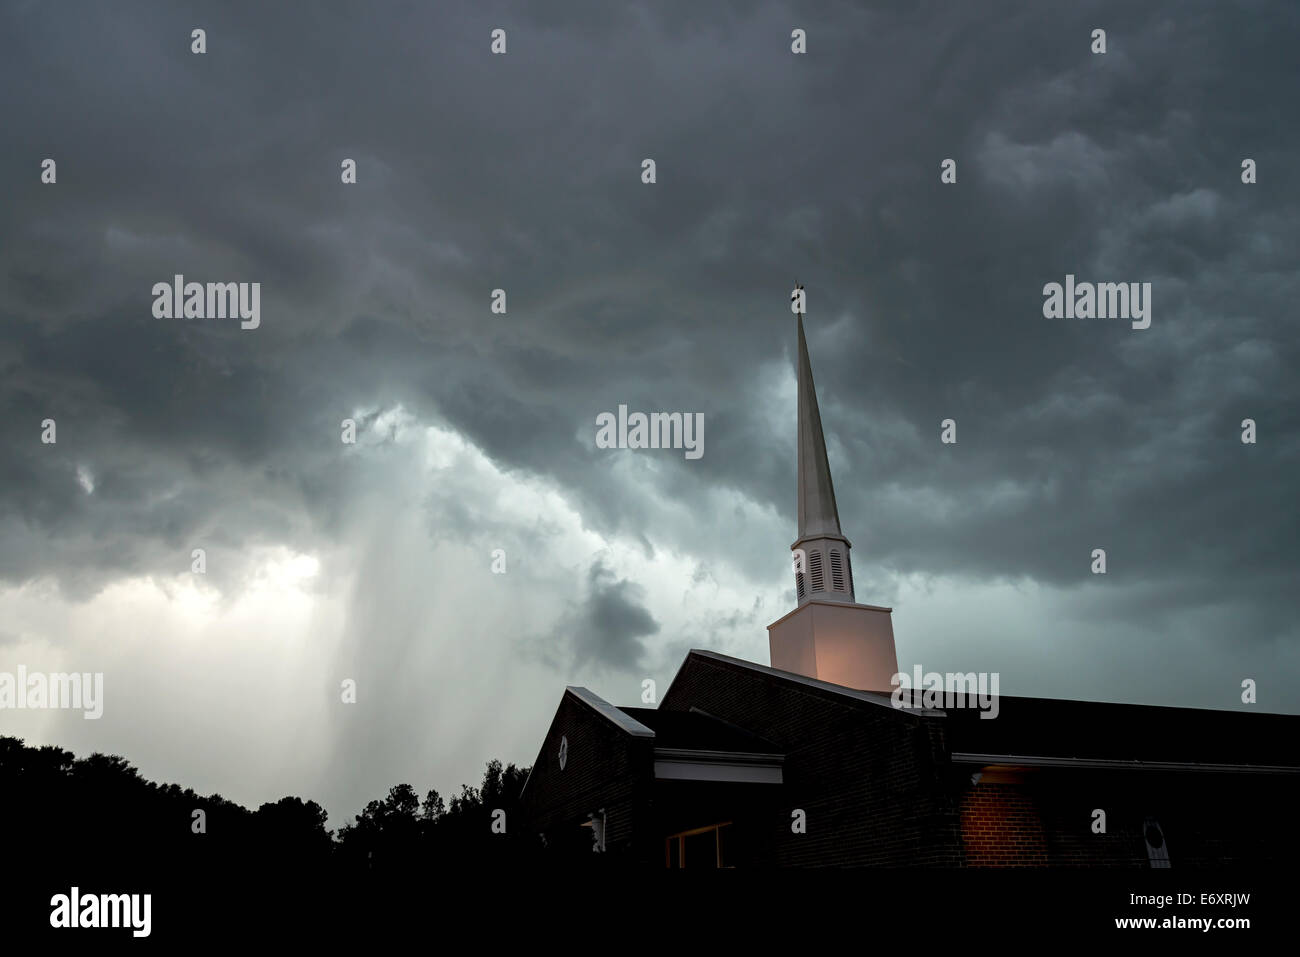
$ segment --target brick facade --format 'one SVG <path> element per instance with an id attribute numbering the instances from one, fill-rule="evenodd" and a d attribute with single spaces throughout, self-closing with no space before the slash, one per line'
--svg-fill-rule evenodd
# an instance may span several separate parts
<path id="1" fill-rule="evenodd" d="M 691 657 L 683 667 L 659 707 L 666 709 L 695 707 L 776 743 L 786 754 L 779 815 L 774 816 L 762 837 L 755 864 L 781 866 L 878 864 L 892 866 L 961 864 L 958 811 L 949 793 L 941 720 L 935 716 L 864 704 L 835 693 L 801 687 L 763 673 L 712 659 Z M 807 833 L 797 834 L 791 831 L 791 812 L 798 807 L 807 813 Z"/>
<path id="2" fill-rule="evenodd" d="M 666 836 L 730 822 L 727 864 L 745 867 L 856 866 L 1149 868 L 1145 822 L 1158 821 L 1171 867 L 1289 865 L 1300 850 L 1300 775 L 1293 745 L 1296 717 L 1003 697 L 1000 716 L 988 721 L 970 710 L 926 711 L 893 708 L 886 696 L 859 693 L 713 654 L 691 652 L 659 705 L 658 712 L 698 712 L 762 741 L 761 749 L 779 755 L 782 783 L 724 783 L 718 780 L 664 780 L 655 777 L 655 738 L 628 733 L 630 715 L 566 692 L 524 790 L 525 827 L 590 862 L 590 831 L 580 828 L 590 812 L 606 809 L 608 861 L 663 867 Z M 806 833 L 796 833 L 790 825 L 796 808 L 806 815 Z M 561 772 L 557 757 L 561 736 L 568 739 L 568 764 Z M 1105 833 L 1093 832 L 1094 810 L 1106 811 Z M 628 709 L 652 724 L 652 713 Z M 1200 754 L 1217 764 L 1195 763 Z"/>
<path id="3" fill-rule="evenodd" d="M 1300 801 L 1300 782 L 1284 775 L 1191 773 L 1176 775 L 1139 771 L 1059 770 L 1030 773 L 1013 783 L 981 783 L 960 788 L 961 825 L 968 866 L 1151 867 L 1143 830 L 1148 817 L 1159 823 L 1171 867 L 1212 867 L 1238 865 L 1289 864 L 1300 847 L 1300 827 L 1285 810 Z M 1094 810 L 1105 810 L 1105 833 L 1093 831 Z"/>
<path id="4" fill-rule="evenodd" d="M 1044 865 L 1048 863 L 1048 852 L 1042 820 L 1036 802 L 1021 787 L 1007 784 L 987 784 L 966 790 L 961 803 L 961 828 L 967 866 L 1023 866 Z"/>
<path id="5" fill-rule="evenodd" d="M 566 691 L 523 791 L 524 822 L 530 833 L 544 835 L 550 849 L 590 856 L 590 831 L 577 829 L 590 813 L 604 808 L 606 817 L 606 845 L 609 859 L 638 864 L 660 864 L 658 846 L 650 824 L 653 769 L 652 744 L 629 735 Z M 558 754 L 562 737 L 567 738 L 567 758 L 564 770 L 559 767 Z"/>

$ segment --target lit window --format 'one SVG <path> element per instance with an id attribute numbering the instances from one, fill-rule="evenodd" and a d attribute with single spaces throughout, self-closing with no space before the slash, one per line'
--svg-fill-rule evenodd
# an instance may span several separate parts
<path id="1" fill-rule="evenodd" d="M 695 829 L 670 836 L 666 839 L 665 856 L 666 868 L 721 868 L 734 867 L 732 844 L 732 821 L 708 827 Z"/>

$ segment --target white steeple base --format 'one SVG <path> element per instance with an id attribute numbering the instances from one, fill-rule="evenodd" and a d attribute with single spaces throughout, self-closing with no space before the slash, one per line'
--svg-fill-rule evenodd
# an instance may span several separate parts
<path id="1" fill-rule="evenodd" d="M 768 627 L 771 667 L 859 690 L 888 692 L 892 690 L 891 680 L 898 670 L 892 623 L 892 609 L 840 601 L 813 600 L 806 602 Z"/>

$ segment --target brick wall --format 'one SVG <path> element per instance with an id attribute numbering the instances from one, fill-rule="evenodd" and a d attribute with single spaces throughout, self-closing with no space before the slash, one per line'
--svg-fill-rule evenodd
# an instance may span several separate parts
<path id="1" fill-rule="evenodd" d="M 956 866 L 963 861 L 957 807 L 947 783 L 948 768 L 941 719 L 869 704 L 712 659 L 692 656 L 687 660 L 661 704 L 663 709 L 696 707 L 772 741 L 785 753 L 784 782 L 769 821 L 755 834 L 756 864 L 777 866 L 918 865 Z M 798 807 L 807 813 L 807 834 L 791 833 L 791 811 Z"/>
<path id="2" fill-rule="evenodd" d="M 652 745 L 645 739 L 632 737 L 566 691 L 523 791 L 523 824 L 532 834 L 545 834 L 549 849 L 562 852 L 586 840 L 585 848 L 590 849 L 589 831 L 578 830 L 590 813 L 605 808 L 607 862 L 661 863 L 662 850 L 654 839 L 650 810 L 653 769 Z M 557 757 L 562 736 L 568 739 L 566 767 L 561 771 Z"/>
<path id="3" fill-rule="evenodd" d="M 1300 825 L 1289 811 L 1300 799 L 1300 784 L 1289 776 L 1256 774 L 1167 773 L 1086 769 L 1028 771 L 1016 783 L 971 783 L 965 778 L 958 787 L 962 837 L 968 866 L 1150 867 L 1143 830 L 1148 816 L 1157 819 L 1164 835 L 1172 868 L 1236 865 L 1289 864 L 1300 850 Z M 1106 811 L 1106 833 L 1093 833 L 1093 810 Z"/>
<path id="4" fill-rule="evenodd" d="M 961 827 L 967 866 L 1023 866 L 1044 865 L 1048 864 L 1048 849 L 1042 820 L 1036 802 L 1020 787 L 1008 784 L 984 784 L 967 790 L 961 802 Z"/>

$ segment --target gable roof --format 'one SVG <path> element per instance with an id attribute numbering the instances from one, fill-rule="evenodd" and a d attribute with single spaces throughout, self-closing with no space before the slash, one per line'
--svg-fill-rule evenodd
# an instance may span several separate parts
<path id="1" fill-rule="evenodd" d="M 997 717 L 983 718 L 972 695 L 949 696 L 947 708 L 895 707 L 891 693 L 861 691 L 706 650 L 691 649 L 662 700 L 670 702 L 677 679 L 697 662 L 731 671 L 757 673 L 798 690 L 864 707 L 879 707 L 915 718 L 945 719 L 945 738 L 955 764 L 1014 764 L 1026 766 L 1141 768 L 1193 770 L 1294 772 L 1300 769 L 1300 715 L 1294 715 L 996 695 Z M 915 703 L 921 692 L 911 688 L 907 698 Z M 678 710 L 690 701 L 674 702 Z"/>
<path id="2" fill-rule="evenodd" d="M 742 754 L 771 754 L 778 753 L 783 749 L 741 728 L 696 709 L 688 711 L 670 711 L 642 708 L 621 708 L 623 712 L 653 729 L 656 749 L 664 748 Z"/>
<path id="3" fill-rule="evenodd" d="M 855 703 L 884 708 L 915 716 L 942 717 L 942 711 L 907 711 L 895 708 L 888 693 L 861 691 L 799 674 L 781 670 L 715 652 L 699 649 L 691 649 L 662 699 L 666 701 L 671 694 L 678 677 L 691 664 L 693 659 L 718 665 L 730 669 L 754 672 L 823 696 L 827 696 L 850 703 Z"/>
<path id="4" fill-rule="evenodd" d="M 578 686 L 567 686 L 566 692 L 611 721 L 624 732 L 635 737 L 655 737 L 655 732 L 649 727 L 634 718 L 623 709 L 618 708 L 584 687 Z"/>
<path id="5" fill-rule="evenodd" d="M 581 686 L 567 686 L 556 713 L 564 707 L 564 700 L 570 696 L 582 705 L 612 723 L 624 733 L 634 738 L 654 738 L 654 733 L 650 728 L 639 722 L 586 688 Z M 538 757 L 531 766 L 520 791 L 520 797 L 527 793 L 535 771 L 542 758 L 542 754 L 539 750 Z M 545 747 L 545 734 L 542 747 Z"/>

